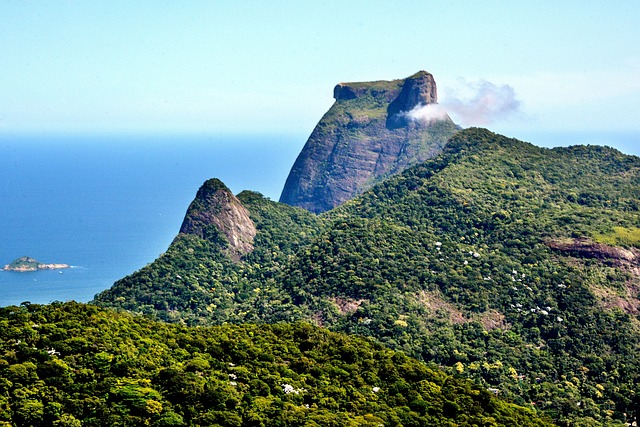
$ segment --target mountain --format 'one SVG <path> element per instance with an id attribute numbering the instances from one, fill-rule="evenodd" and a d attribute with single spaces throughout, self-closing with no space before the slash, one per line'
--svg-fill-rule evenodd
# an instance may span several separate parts
<path id="1" fill-rule="evenodd" d="M 607 147 L 587 146 L 548 149 L 474 128 L 460 131 L 449 140 L 441 154 L 389 178 L 339 207 L 321 215 L 263 198 L 259 193 L 244 191 L 237 196 L 256 228 L 253 249 L 236 261 L 228 256 L 224 232 L 212 236 L 181 233 L 157 261 L 118 282 L 109 290 L 96 296 L 95 304 L 129 310 L 168 321 L 200 325 L 226 323 L 310 321 L 333 330 L 368 336 L 383 344 L 439 366 L 451 374 L 471 379 L 500 396 L 544 412 L 560 425 L 621 425 L 635 421 L 640 413 L 640 299 L 640 159 Z"/>
<path id="2" fill-rule="evenodd" d="M 189 206 L 179 233 L 194 235 L 204 239 L 213 240 L 219 240 L 226 243 L 227 252 L 232 259 L 239 260 L 241 256 L 253 250 L 253 240 L 256 233 L 256 229 L 247 211 L 227 187 L 219 179 L 210 179 L 201 186 L 194 200 Z"/>
<path id="3" fill-rule="evenodd" d="M 400 172 L 411 165 L 419 163 L 438 154 L 447 140 L 458 128 L 447 115 L 429 120 L 413 118 L 410 112 L 437 103 L 437 88 L 433 76 L 425 71 L 421 71 L 405 79 L 359 83 L 340 83 L 334 89 L 334 97 L 336 101 L 316 126 L 290 171 L 279 202 L 301 207 L 316 213 L 327 211 L 341 204 L 366 190 L 384 178 Z"/>
<path id="4" fill-rule="evenodd" d="M 0 309 L 0 424 L 22 426 L 357 426 L 493 425 L 552 426 L 549 420 L 536 416 L 534 410 L 505 402 L 468 381 L 454 377 L 366 339 L 334 333 L 306 324 L 220 326 L 205 328 L 184 328 L 78 303 L 54 303 L 47 306 L 26 304 Z"/>

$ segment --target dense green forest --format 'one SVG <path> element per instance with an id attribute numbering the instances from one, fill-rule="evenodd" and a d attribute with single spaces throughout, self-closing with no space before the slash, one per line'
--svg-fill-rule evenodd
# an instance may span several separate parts
<path id="1" fill-rule="evenodd" d="M 192 327 L 163 323 L 90 305 L 70 302 L 43 306 L 29 304 L 0 308 L 0 425 L 7 426 L 377 426 L 551 426 L 551 421 L 537 417 L 534 410 L 507 403 L 468 381 L 454 377 L 366 339 L 331 332 L 303 323 L 290 324 Z"/>
<path id="2" fill-rule="evenodd" d="M 521 405 L 538 408 L 562 426 L 621 425 L 635 421 L 640 411 L 640 301 L 640 159 L 606 147 L 586 146 L 546 149 L 479 129 L 467 129 L 456 134 L 447 144 L 443 154 L 394 176 L 340 207 L 319 216 L 266 199 L 250 191 L 237 195 L 257 227 L 254 250 L 237 263 L 225 255 L 226 240 L 218 233 L 207 239 L 181 233 L 157 261 L 116 283 L 113 288 L 95 297 L 95 304 L 125 309 L 166 321 L 192 325 L 257 322 L 273 323 L 306 320 L 333 330 L 371 337 L 380 343 L 441 367 L 453 376 L 472 379 L 480 386 Z"/>

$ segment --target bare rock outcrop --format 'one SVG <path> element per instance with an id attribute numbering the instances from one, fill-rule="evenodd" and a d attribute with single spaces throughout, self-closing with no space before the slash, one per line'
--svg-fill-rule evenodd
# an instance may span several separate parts
<path id="1" fill-rule="evenodd" d="M 204 183 L 198 191 L 194 201 L 190 204 L 180 229 L 180 233 L 192 234 L 208 240 L 216 240 L 223 236 L 227 243 L 227 251 L 230 257 L 236 261 L 253 250 L 253 240 L 256 234 L 256 228 L 247 210 L 225 185 L 219 179 L 210 179 Z"/>
<path id="2" fill-rule="evenodd" d="M 587 258 L 594 258 L 602 260 L 615 260 L 621 262 L 626 262 L 630 263 L 637 262 L 638 256 L 634 251 L 620 247 L 602 244 L 586 238 L 569 238 L 565 239 L 550 239 L 545 242 L 552 249 Z"/>
<path id="3" fill-rule="evenodd" d="M 592 284 L 591 289 L 595 296 L 599 298 L 603 306 L 609 309 L 616 308 L 634 316 L 640 314 L 640 249 L 634 247 L 626 248 L 599 243 L 585 237 L 579 238 L 549 239 L 545 242 L 550 248 L 571 256 L 583 258 L 596 259 L 606 264 L 620 269 L 629 274 L 629 278 L 620 289 L 606 286 Z"/>

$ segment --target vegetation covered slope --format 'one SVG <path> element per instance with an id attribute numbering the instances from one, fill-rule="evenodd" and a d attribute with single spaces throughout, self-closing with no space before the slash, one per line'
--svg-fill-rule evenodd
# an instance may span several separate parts
<path id="1" fill-rule="evenodd" d="M 208 226 L 206 235 L 179 233 L 166 252 L 155 261 L 139 271 L 116 282 L 113 287 L 97 295 L 94 302 L 103 305 L 121 308 L 167 321 L 175 321 L 193 325 L 231 322 L 236 323 L 262 321 L 287 321 L 300 320 L 309 317 L 309 310 L 293 304 L 291 297 L 275 279 L 297 251 L 314 241 L 323 228 L 324 220 L 306 210 L 270 201 L 258 193 L 246 191 L 238 194 L 238 199 L 248 210 L 257 230 L 253 243 L 254 249 L 239 262 L 230 257 L 228 249 L 229 244 L 224 234 Z"/>
<path id="2" fill-rule="evenodd" d="M 551 423 L 535 416 L 534 411 L 504 402 L 467 381 L 448 376 L 400 353 L 386 349 L 367 340 L 330 332 L 305 324 L 222 326 L 206 328 L 190 328 L 152 321 L 76 303 L 54 304 L 47 306 L 28 305 L 0 308 L 0 425 L 33 426 L 421 426 L 429 425 L 546 426 Z"/>
<path id="3" fill-rule="evenodd" d="M 254 251 L 237 264 L 226 257 L 215 242 L 180 235 L 164 257 L 95 298 L 97 303 L 154 315 L 165 320 L 206 323 L 310 319 L 331 329 L 370 336 L 395 349 L 439 365 L 460 376 L 471 378 L 501 396 L 542 409 L 561 425 L 616 425 L 636 420 L 640 406 L 639 315 L 640 263 L 640 159 L 603 147 L 577 147 L 545 149 L 479 129 L 467 129 L 450 139 L 443 154 L 389 179 L 341 207 L 319 216 L 266 200 L 253 192 L 238 195 L 257 227 Z"/>

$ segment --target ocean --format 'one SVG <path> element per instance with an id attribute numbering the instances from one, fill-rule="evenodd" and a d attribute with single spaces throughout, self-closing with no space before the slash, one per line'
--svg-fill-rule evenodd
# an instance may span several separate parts
<path id="1" fill-rule="evenodd" d="M 21 273 L 0 271 L 0 306 L 72 300 L 86 302 L 121 278 L 145 266 L 165 251 L 178 231 L 187 208 L 202 183 L 209 178 L 220 178 L 235 194 L 246 189 L 257 191 L 274 200 L 278 199 L 287 175 L 307 137 L 298 135 L 240 136 L 205 136 L 201 135 L 143 136 L 106 135 L 98 136 L 21 136 L 1 135 L 0 143 L 0 267 L 21 256 L 30 256 L 41 262 L 70 264 L 70 269 Z M 577 144 L 594 144 L 615 146 L 625 153 L 640 155 L 640 133 L 577 133 L 534 133 L 512 136 L 546 147 Z"/>
<path id="2" fill-rule="evenodd" d="M 70 264 L 73 268 L 55 271 L 17 272 L 0 271 L 0 306 L 73 300 L 87 303 L 97 293 L 108 288 L 117 280 L 145 266 L 165 251 L 178 231 L 187 208 L 202 183 L 209 178 L 219 178 L 236 194 L 245 189 L 257 191 L 274 200 L 278 199 L 286 177 L 306 139 L 294 136 L 214 136 L 188 135 L 160 136 L 4 136 L 0 136 L 0 267 L 22 256 L 30 256 L 41 262 Z"/>

